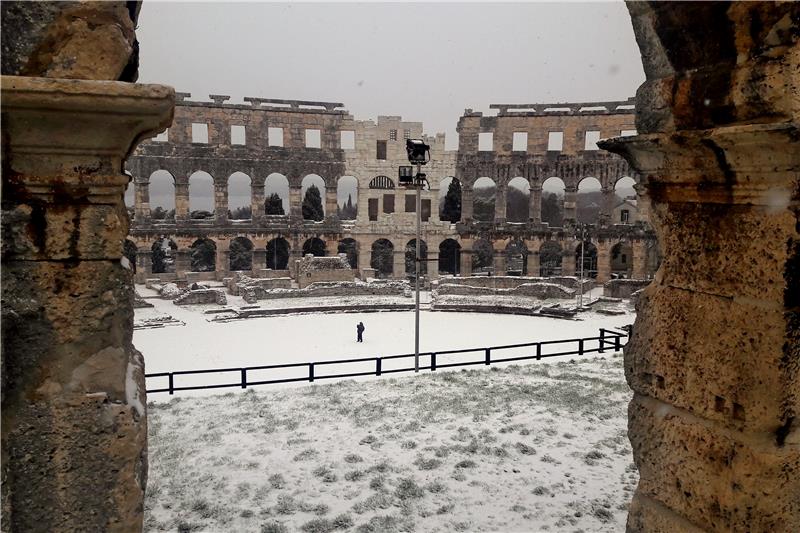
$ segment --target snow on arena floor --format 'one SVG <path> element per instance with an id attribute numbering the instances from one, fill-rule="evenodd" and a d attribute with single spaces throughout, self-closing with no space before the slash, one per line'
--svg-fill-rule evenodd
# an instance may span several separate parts
<path id="1" fill-rule="evenodd" d="M 538 362 L 392 377 L 385 376 L 301 386 L 267 386 L 201 397 L 184 393 L 151 395 L 149 407 L 149 475 L 146 499 L 146 531 L 328 532 L 457 531 L 618 531 L 624 529 L 627 503 L 637 480 L 626 432 L 626 409 L 630 396 L 619 356 L 607 351 L 604 356 L 564 357 Z M 137 310 L 137 317 L 171 313 L 187 326 L 135 331 L 134 343 L 144 353 L 148 372 L 408 353 L 413 347 L 413 313 L 326 314 L 252 319 L 221 324 L 208 322 L 199 308 L 182 308 L 155 299 L 156 309 Z M 464 348 L 596 335 L 599 327 L 616 327 L 633 322 L 633 314 L 613 317 L 586 314 L 583 321 L 500 315 L 423 312 L 422 350 Z M 355 324 L 362 319 L 367 327 L 364 345 L 355 343 Z"/>

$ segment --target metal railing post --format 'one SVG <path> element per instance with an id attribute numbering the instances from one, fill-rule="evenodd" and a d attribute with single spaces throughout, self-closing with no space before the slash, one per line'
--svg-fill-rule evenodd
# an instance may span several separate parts
<path id="1" fill-rule="evenodd" d="M 435 371 L 437 366 L 436 361 L 437 354 L 435 353 L 431 353 L 431 371 Z"/>
<path id="2" fill-rule="evenodd" d="M 536 360 L 541 360 L 541 343 L 537 343 L 536 346 Z"/>
<path id="3" fill-rule="evenodd" d="M 381 358 L 376 358 L 376 376 L 380 376 L 382 372 L 382 368 L 381 367 L 382 365 Z"/>
<path id="4" fill-rule="evenodd" d="M 605 330 L 604 328 L 600 328 L 600 336 L 598 353 L 604 353 L 604 346 Z"/>
<path id="5" fill-rule="evenodd" d="M 309 363 L 309 382 L 314 382 L 314 363 Z"/>
<path id="6" fill-rule="evenodd" d="M 621 347 L 620 340 L 621 336 L 620 335 L 616 335 L 618 336 L 615 336 L 615 350 L 618 351 L 619 351 Z"/>
<path id="7" fill-rule="evenodd" d="M 246 372 L 247 374 L 247 369 L 242 367 L 241 372 L 241 388 L 244 389 L 247 387 L 247 377 Z"/>
<path id="8" fill-rule="evenodd" d="M 490 348 L 486 348 L 485 351 L 485 365 L 490 365 L 491 361 L 491 354 L 490 356 L 491 351 Z"/>
<path id="9" fill-rule="evenodd" d="M 172 395 L 174 394 L 174 378 L 172 373 L 169 373 L 168 378 L 168 382 L 169 394 Z"/>
<path id="10" fill-rule="evenodd" d="M 578 339 L 578 355 L 583 355 L 584 353 L 584 339 L 580 338 L 582 339 Z"/>

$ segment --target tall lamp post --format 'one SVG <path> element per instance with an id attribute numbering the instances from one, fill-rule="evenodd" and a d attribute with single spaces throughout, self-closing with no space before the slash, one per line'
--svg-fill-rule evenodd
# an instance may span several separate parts
<path id="1" fill-rule="evenodd" d="M 407 154 L 409 162 L 416 166 L 416 175 L 414 175 L 412 166 L 399 166 L 399 182 L 401 186 L 416 189 L 416 218 L 415 275 L 415 372 L 419 372 L 419 349 L 420 327 L 420 293 L 419 286 L 421 255 L 421 190 L 426 182 L 426 175 L 421 172 L 421 167 L 430 161 L 430 146 L 420 139 L 406 139 Z"/>

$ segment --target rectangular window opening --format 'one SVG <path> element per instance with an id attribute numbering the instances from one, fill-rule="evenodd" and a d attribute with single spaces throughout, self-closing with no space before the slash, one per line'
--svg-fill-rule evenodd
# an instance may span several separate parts
<path id="1" fill-rule="evenodd" d="M 478 140 L 478 151 L 494 151 L 493 142 L 493 132 L 480 132 Z"/>
<path id="2" fill-rule="evenodd" d="M 169 128 L 154 137 L 152 139 L 153 142 L 168 142 L 169 138 L 168 137 Z"/>
<path id="3" fill-rule="evenodd" d="M 528 132 L 514 132 L 512 142 L 512 151 L 521 152 L 527 152 L 528 146 Z"/>
<path id="4" fill-rule="evenodd" d="M 376 146 L 376 159 L 381 160 L 387 160 L 387 141 L 383 140 L 378 140 Z"/>
<path id="5" fill-rule="evenodd" d="M 397 131 L 396 129 L 393 129 L 389 130 L 389 140 L 394 141 L 398 140 L 397 139 Z"/>
<path id="6" fill-rule="evenodd" d="M 430 219 L 432 202 L 431 199 L 421 199 L 421 220 L 426 222 Z"/>
<path id="7" fill-rule="evenodd" d="M 370 221 L 377 221 L 378 217 L 378 208 L 379 198 L 368 198 L 368 216 Z"/>
<path id="8" fill-rule="evenodd" d="M 355 131 L 349 130 L 344 130 L 340 132 L 340 141 L 341 149 L 346 150 L 355 150 Z"/>
<path id="9" fill-rule="evenodd" d="M 385 194 L 383 198 L 383 212 L 386 214 L 391 214 L 395 212 L 395 194 Z"/>
<path id="10" fill-rule="evenodd" d="M 411 138 L 411 130 L 407 129 L 404 129 L 404 139 L 407 140 Z"/>
<path id="11" fill-rule="evenodd" d="M 559 131 L 557 132 L 549 132 L 548 137 L 548 144 L 547 151 L 563 151 L 563 132 Z"/>
<path id="12" fill-rule="evenodd" d="M 600 150 L 596 143 L 600 140 L 600 131 L 593 130 L 585 131 L 585 145 L 584 150 L 593 151 Z"/>
<path id="13" fill-rule="evenodd" d="M 208 133 L 208 124 L 202 123 L 192 123 L 192 143 L 201 143 L 208 144 L 209 140 Z"/>
<path id="14" fill-rule="evenodd" d="M 305 129 L 305 144 L 306 148 L 313 148 L 317 149 L 321 148 L 321 130 L 317 129 Z"/>
<path id="15" fill-rule="evenodd" d="M 283 132 L 283 128 L 279 127 L 268 127 L 268 146 L 284 147 Z"/>
<path id="16" fill-rule="evenodd" d="M 241 125 L 231 125 L 231 145 L 246 145 L 246 133 L 245 126 Z"/>
<path id="17" fill-rule="evenodd" d="M 406 194 L 405 197 L 405 213 L 416 213 L 416 194 Z"/>
<path id="18" fill-rule="evenodd" d="M 619 134 L 623 137 L 632 136 L 636 136 L 638 133 L 636 129 L 630 129 L 628 130 L 621 130 L 621 134 Z"/>
<path id="19" fill-rule="evenodd" d="M 629 210 L 621 210 L 620 217 L 621 224 L 622 223 L 628 223 L 629 221 L 630 214 Z"/>

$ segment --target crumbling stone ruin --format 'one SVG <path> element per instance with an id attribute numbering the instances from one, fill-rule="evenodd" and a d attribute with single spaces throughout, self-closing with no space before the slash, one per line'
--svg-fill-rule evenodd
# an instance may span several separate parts
<path id="1" fill-rule="evenodd" d="M 330 282 L 347 281 L 353 281 L 354 277 L 353 270 L 348 262 L 346 254 L 342 254 L 332 257 L 316 257 L 312 254 L 307 254 L 297 263 L 297 276 L 298 284 L 301 289 L 306 287 L 312 283 L 330 281 Z"/>
<path id="2" fill-rule="evenodd" d="M 407 164 L 404 139 L 422 137 L 422 123 L 404 121 L 398 116 L 379 116 L 377 122 L 356 120 L 338 103 L 245 97 L 246 104 L 228 104 L 229 96 L 211 94 L 208 101 L 192 101 L 187 93 L 179 93 L 174 121 L 167 134 L 144 142 L 126 164 L 132 178 L 134 220 L 127 245 L 140 281 L 156 276 L 163 279 L 222 280 L 238 269 L 258 278 L 273 272 L 298 279 L 293 264 L 308 253 L 323 257 L 345 252 L 359 277 L 405 278 L 412 274 L 415 239 L 415 194 L 396 185 L 397 167 Z M 429 279 L 444 274 L 470 275 L 474 269 L 491 271 L 494 275 L 573 276 L 581 271 L 581 247 L 577 227 L 577 193 L 582 184 L 596 179 L 603 188 L 598 217 L 587 231 L 584 259 L 585 274 L 602 283 L 614 277 L 651 278 L 659 260 L 654 234 L 647 223 L 646 201 L 628 199 L 626 205 L 615 205 L 615 184 L 639 178 L 623 158 L 597 149 L 597 138 L 635 134 L 634 100 L 625 101 L 560 104 L 492 105 L 499 113 L 489 118 L 468 109 L 459 122 L 459 150 L 446 150 L 444 134 L 424 138 L 432 145 L 431 163 L 425 168 L 431 188 L 422 192 L 423 254 Z M 496 185 L 494 215 L 489 219 L 474 216 L 475 185 L 483 182 Z M 564 220 L 542 220 L 543 184 L 562 183 L 564 194 L 557 200 Z M 323 220 L 305 220 L 302 210 L 304 188 L 315 182 L 322 189 Z M 439 204 L 453 179 L 461 186 L 461 214 L 455 221 L 441 219 Z M 528 213 L 524 220 L 507 220 L 510 186 L 528 190 Z M 192 209 L 191 186 L 202 187 L 205 180 L 208 195 L 214 198 L 213 214 Z M 249 215 L 228 216 L 233 188 L 247 191 Z M 339 212 L 336 195 L 340 187 L 354 187 L 356 213 Z M 268 188 L 285 188 L 283 214 L 267 214 Z M 168 202 L 174 213 L 154 208 L 151 190 L 157 185 L 171 191 Z M 209 250 L 204 261 L 192 261 L 192 253 L 202 248 Z M 478 142 L 491 136 L 488 146 Z"/>
<path id="3" fill-rule="evenodd" d="M 207 288 L 199 288 L 195 289 L 190 289 L 184 292 L 173 300 L 174 305 L 186 305 L 209 304 L 227 305 L 227 300 L 224 291 L 219 289 Z"/>
<path id="4" fill-rule="evenodd" d="M 147 474 L 145 391 L 142 355 L 132 346 L 133 274 L 122 254 L 129 223 L 122 197 L 129 179 L 123 172 L 125 160 L 140 139 L 152 137 L 171 123 L 174 94 L 170 87 L 131 84 L 136 78 L 136 2 L 3 2 L 2 71 L 2 531 L 141 531 L 144 495 Z"/>
<path id="5" fill-rule="evenodd" d="M 629 434 L 640 479 L 630 510 L 628 530 L 645 532 L 704 531 L 800 531 L 800 274 L 800 4 L 763 2 L 628 3 L 647 78 L 637 93 L 637 137 L 606 141 L 602 147 L 623 155 L 641 175 L 642 190 L 651 201 L 651 218 L 664 257 L 654 281 L 642 291 L 631 341 L 625 351 L 626 377 L 635 394 L 629 408 Z"/>

